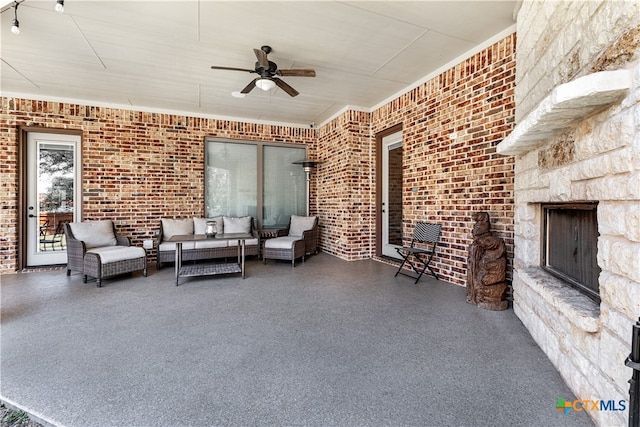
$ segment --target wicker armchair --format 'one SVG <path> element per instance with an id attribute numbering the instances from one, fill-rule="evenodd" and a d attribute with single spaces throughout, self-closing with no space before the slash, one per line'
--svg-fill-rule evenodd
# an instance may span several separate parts
<path id="1" fill-rule="evenodd" d="M 278 231 L 278 237 L 264 241 L 263 261 L 266 265 L 267 259 L 286 260 L 290 260 L 295 268 L 295 260 L 299 258 L 304 262 L 306 255 L 315 254 L 318 252 L 318 217 L 304 217 L 293 215 L 287 229 Z"/>
<path id="2" fill-rule="evenodd" d="M 147 268 L 146 253 L 143 248 L 131 246 L 129 237 L 118 236 L 115 231 L 115 226 L 111 220 L 104 221 L 71 223 L 65 224 L 65 230 L 67 250 L 67 277 L 71 274 L 72 270 L 81 272 L 83 276 L 83 282 L 87 283 L 87 276 L 95 277 L 99 288 L 103 278 L 142 270 L 145 277 L 147 276 Z"/>

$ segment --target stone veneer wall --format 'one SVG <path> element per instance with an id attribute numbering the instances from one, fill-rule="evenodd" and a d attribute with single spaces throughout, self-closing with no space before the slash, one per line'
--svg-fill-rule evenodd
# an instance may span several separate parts
<path id="1" fill-rule="evenodd" d="M 467 247 L 471 241 L 472 213 L 479 210 L 490 211 L 494 231 L 506 240 L 510 260 L 513 252 L 513 158 L 496 155 L 495 146 L 511 131 L 514 116 L 515 38 L 512 34 L 452 68 L 370 113 L 348 110 L 317 130 L 271 125 L 256 124 L 41 101 L 1 98 L 0 125 L 2 209 L 0 246 L 1 272 L 15 271 L 17 265 L 18 207 L 18 127 L 68 129 L 82 132 L 83 180 L 83 220 L 113 218 L 121 231 L 136 243 L 156 232 L 161 216 L 182 217 L 203 215 L 203 141 L 206 136 L 308 144 L 310 156 L 323 162 L 311 174 L 311 213 L 320 216 L 321 250 L 347 260 L 370 258 L 375 255 L 375 134 L 400 123 L 403 127 L 405 175 L 404 198 L 405 239 L 410 236 L 416 221 L 425 220 L 441 222 L 444 226 L 442 256 L 435 260 L 435 267 L 444 280 L 465 286 Z"/>
<path id="2" fill-rule="evenodd" d="M 517 29 L 519 48 L 517 57 L 516 116 L 519 122 L 556 86 L 593 72 L 623 68 L 633 70 L 633 87 L 626 98 L 602 111 L 585 118 L 568 131 L 550 138 L 539 148 L 515 158 L 515 204 L 514 310 L 580 400 L 628 400 L 630 370 L 623 363 L 630 350 L 631 326 L 640 316 L 640 28 L 639 8 L 636 1 L 593 1 L 583 2 L 525 1 L 518 14 Z M 600 305 L 540 269 L 541 202 L 578 202 L 598 201 L 598 263 L 602 270 L 599 280 L 601 300 Z M 629 410 L 623 412 L 593 411 L 589 413 L 599 425 L 626 425 Z"/>

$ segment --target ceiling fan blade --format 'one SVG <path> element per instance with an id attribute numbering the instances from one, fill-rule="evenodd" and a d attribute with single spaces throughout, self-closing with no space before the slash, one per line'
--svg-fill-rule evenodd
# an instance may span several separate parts
<path id="1" fill-rule="evenodd" d="M 255 70 L 251 70 L 242 68 L 231 67 L 217 66 L 211 66 L 211 69 L 224 70 L 240 71 L 252 73 L 255 73 Z"/>
<path id="2" fill-rule="evenodd" d="M 240 93 L 245 94 L 249 93 L 256 85 L 255 84 L 258 79 L 259 78 L 257 78 L 252 81 L 244 88 L 242 89 Z"/>
<path id="3" fill-rule="evenodd" d="M 311 69 L 286 69 L 282 70 L 281 69 L 277 70 L 276 74 L 282 76 L 288 76 L 309 77 L 315 77 L 316 75 L 315 70 Z"/>
<path id="4" fill-rule="evenodd" d="M 253 49 L 257 59 L 260 66 L 266 69 L 270 68 L 269 67 L 269 62 L 267 58 L 267 54 L 262 50 L 253 48 L 255 49 Z"/>
<path id="5" fill-rule="evenodd" d="M 298 96 L 299 92 L 297 91 L 285 82 L 282 80 L 277 78 L 273 78 L 273 80 L 276 84 L 279 87 L 288 94 L 292 97 Z"/>

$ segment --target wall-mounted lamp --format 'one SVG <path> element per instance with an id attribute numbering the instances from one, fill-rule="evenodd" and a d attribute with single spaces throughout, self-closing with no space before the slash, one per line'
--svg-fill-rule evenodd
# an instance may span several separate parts
<path id="1" fill-rule="evenodd" d="M 311 170 L 317 166 L 321 162 L 313 160 L 307 158 L 299 161 L 293 162 L 293 164 L 301 164 L 306 175 L 306 216 L 309 216 L 310 212 L 310 174 Z"/>

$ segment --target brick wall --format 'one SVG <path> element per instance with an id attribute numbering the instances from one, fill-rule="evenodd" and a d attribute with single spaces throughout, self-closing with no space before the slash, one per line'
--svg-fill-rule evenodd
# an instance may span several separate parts
<path id="1" fill-rule="evenodd" d="M 30 124 L 47 128 L 63 128 L 81 131 L 83 136 L 83 220 L 113 218 L 123 233 L 132 237 L 135 244 L 153 235 L 161 218 L 203 215 L 203 141 L 206 136 L 308 144 L 310 156 L 322 162 L 311 174 L 311 213 L 320 216 L 321 250 L 348 260 L 364 259 L 375 255 L 376 228 L 376 134 L 397 124 L 402 124 L 404 140 L 404 236 L 408 239 L 418 219 L 443 223 L 443 256 L 434 262 L 436 269 L 443 279 L 461 285 L 465 285 L 467 248 L 471 241 L 472 213 L 481 210 L 489 211 L 496 234 L 506 240 L 510 260 L 513 252 L 513 181 L 512 158 L 495 155 L 495 147 L 511 129 L 513 121 L 513 93 L 515 66 L 515 34 L 510 36 L 372 112 L 346 111 L 317 130 L 247 123 L 39 101 L 2 99 L 0 131 L 4 160 L 0 169 L 3 189 L 3 239 L 0 251 L 3 271 L 15 271 L 17 243 L 17 145 L 18 127 Z"/>
<path id="2" fill-rule="evenodd" d="M 315 183 L 317 191 L 314 204 L 316 211 L 323 220 L 321 226 L 322 250 L 348 260 L 362 259 L 371 257 L 373 245 L 374 223 L 372 197 L 372 163 L 373 159 L 369 123 L 369 113 L 350 110 L 319 129 L 317 149 L 319 160 L 323 161 L 317 171 Z"/>
<path id="3" fill-rule="evenodd" d="M 204 215 L 204 140 L 207 135 L 234 139 L 257 140 L 314 145 L 317 130 L 262 124 L 242 123 L 220 120 L 49 102 L 2 98 L 2 109 L 0 117 L 0 141 L 2 161 L 0 166 L 2 193 L 2 230 L 0 254 L 2 272 L 14 271 L 17 267 L 18 227 L 18 164 L 17 160 L 19 127 L 29 125 L 28 129 L 44 131 L 49 128 L 82 131 L 82 220 L 114 219 L 120 233 L 132 238 L 134 244 L 141 245 L 141 239 L 151 238 L 158 229 L 161 217 L 191 217 Z"/>
<path id="4" fill-rule="evenodd" d="M 461 285 L 466 284 L 466 262 L 473 224 L 470 216 L 477 211 L 489 211 L 494 233 L 505 240 L 508 252 L 508 278 L 511 278 L 513 250 L 513 159 L 496 154 L 496 145 L 512 131 L 514 118 L 515 46 L 516 38 L 513 34 L 373 112 L 371 120 L 372 136 L 397 124 L 402 124 L 404 169 L 403 208 L 405 240 L 410 237 L 416 222 L 421 221 L 437 222 L 443 225 L 441 257 L 434 259 L 435 271 L 446 280 Z"/>

